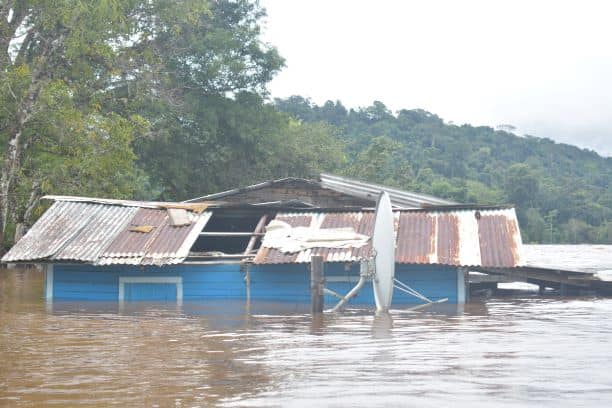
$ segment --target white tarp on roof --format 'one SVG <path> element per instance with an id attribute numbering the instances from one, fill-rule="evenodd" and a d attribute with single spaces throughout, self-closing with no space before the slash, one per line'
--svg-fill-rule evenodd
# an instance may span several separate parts
<path id="1" fill-rule="evenodd" d="M 266 229 L 266 234 L 263 240 L 262 246 L 277 249 L 284 253 L 293 253 L 312 248 L 359 248 L 367 244 L 370 238 L 366 235 L 357 233 L 353 228 L 324 228 L 302 227 L 293 227 L 285 222 L 277 220 L 272 220 Z"/>

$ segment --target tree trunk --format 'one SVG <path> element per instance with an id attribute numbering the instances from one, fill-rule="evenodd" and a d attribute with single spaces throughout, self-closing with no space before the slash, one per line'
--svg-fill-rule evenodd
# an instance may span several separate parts
<path id="1" fill-rule="evenodd" d="M 21 216 L 16 222 L 16 226 L 14 239 L 14 243 L 18 242 L 27 231 L 30 224 L 33 212 L 40 200 L 41 193 L 40 188 L 40 183 L 36 180 L 32 185 L 31 193 L 25 208 L 24 212 Z"/>
<path id="2" fill-rule="evenodd" d="M 16 114 L 15 122 L 9 134 L 9 139 L 6 148 L 0 179 L 0 247 L 4 242 L 5 235 L 11 203 L 10 196 L 12 190 L 15 177 L 20 168 L 22 155 L 24 148 L 27 148 L 22 139 L 25 126 L 31 117 L 40 88 L 40 84 L 32 83 L 21 105 Z"/>

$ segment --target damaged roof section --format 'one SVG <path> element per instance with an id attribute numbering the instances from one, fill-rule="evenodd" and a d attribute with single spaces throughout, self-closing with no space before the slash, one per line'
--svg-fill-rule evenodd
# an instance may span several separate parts
<path id="1" fill-rule="evenodd" d="M 87 262 L 95 262 L 106 246 L 110 244 L 117 234 L 135 214 L 137 208 L 133 207 L 110 206 L 81 202 L 68 202 L 60 201 L 53 204 L 21 239 L 11 249 L 3 258 L 3 262 L 29 261 L 40 260 L 71 260 Z"/>
<path id="2" fill-rule="evenodd" d="M 522 242 L 514 209 L 510 208 L 484 209 L 395 211 L 396 253 L 396 262 L 404 264 L 437 264 L 457 266 L 514 267 L 522 264 Z M 316 213 L 312 212 L 294 213 L 281 213 L 276 216 L 277 220 L 283 221 L 295 227 L 306 226 L 313 228 L 335 228 L 352 227 L 356 232 L 371 236 L 373 227 L 373 212 L 369 211 L 354 212 Z M 346 262 L 357 261 L 372 254 L 370 244 L 357 248 L 314 248 L 292 253 L 283 253 L 279 249 L 267 247 L 265 237 L 264 242 L 253 262 L 257 264 L 309 263 L 311 255 L 323 255 L 325 262 Z"/>
<path id="3" fill-rule="evenodd" d="M 459 203 L 448 200 L 424 194 L 406 191 L 381 185 L 323 173 L 320 176 L 320 185 L 324 188 L 351 195 L 357 197 L 371 200 L 375 202 L 382 191 L 386 191 L 388 193 L 393 206 L 397 208 L 404 208 L 409 209 L 424 208 L 430 206 L 437 206 L 454 205 Z"/>
<path id="4" fill-rule="evenodd" d="M 385 186 L 327 174 L 321 174 L 317 180 L 311 180 L 291 177 L 268 181 L 187 200 L 185 203 L 214 202 L 261 204 L 282 204 L 299 208 L 315 207 L 320 208 L 340 208 L 351 207 L 355 208 L 374 207 L 379 194 L 383 191 L 388 192 L 393 206 L 397 208 L 423 208 L 431 206 L 444 206 L 458 204 L 452 201 L 419 193 L 410 192 Z"/>
<path id="5" fill-rule="evenodd" d="M 220 258 L 227 254 L 259 264 L 307 263 L 315 255 L 320 255 L 328 262 L 351 262 L 370 257 L 372 252 L 368 237 L 372 235 L 374 214 L 372 210 L 335 209 L 279 210 L 274 207 L 258 207 L 253 222 L 259 220 L 255 229 L 246 232 L 241 229 L 224 230 L 228 225 L 219 224 L 221 216 L 209 223 L 214 212 L 230 214 L 243 214 L 241 209 L 232 207 L 207 209 L 207 203 L 168 203 L 62 197 L 50 197 L 56 200 L 28 232 L 3 258 L 2 262 L 85 262 L 97 265 L 125 264 L 130 265 L 159 265 L 178 264 L 196 255 L 197 259 Z M 467 205 L 431 207 L 425 209 L 395 210 L 396 262 L 404 264 L 434 264 L 496 268 L 509 268 L 523 265 L 521 237 L 514 209 L 510 207 L 476 207 Z M 269 243 L 273 241 L 262 231 L 264 224 L 261 220 L 273 218 L 297 234 L 286 235 L 294 239 L 301 233 L 310 242 L 303 244 L 304 238 L 298 238 L 289 253 L 286 245 L 276 246 Z M 245 240 L 244 246 L 251 249 L 226 253 L 226 248 L 218 243 L 235 237 Z M 331 245 L 328 241 L 348 236 L 348 232 L 367 237 L 360 245 L 350 244 L 349 240 Z M 203 246 L 202 253 L 189 253 L 200 237 L 215 245 Z M 254 258 L 252 251 L 263 234 L 263 241 Z M 212 229 L 205 232 L 208 223 Z"/>
<path id="6" fill-rule="evenodd" d="M 210 217 L 210 211 L 199 214 L 186 215 L 190 221 L 188 225 L 173 226 L 169 215 L 167 211 L 144 208 L 139 208 L 126 228 L 123 228 L 108 247 L 101 255 L 97 262 L 102 265 L 115 264 L 130 264 L 159 265 L 180 263 L 188 256 L 189 250 Z M 133 228 L 142 226 L 153 227 L 149 233 L 137 231 Z"/>
<path id="7" fill-rule="evenodd" d="M 22 239 L 18 241 L 2 259 L 3 262 L 64 261 L 76 261 L 97 264 L 127 264 L 160 265 L 180 263 L 188 256 L 189 250 L 212 214 L 204 210 L 202 205 L 187 209 L 181 204 L 175 206 L 170 203 L 136 202 L 121 200 L 107 200 L 78 198 L 71 202 L 69 197 L 60 197 L 41 217 Z M 178 224 L 170 218 L 169 211 L 179 209 Z"/>

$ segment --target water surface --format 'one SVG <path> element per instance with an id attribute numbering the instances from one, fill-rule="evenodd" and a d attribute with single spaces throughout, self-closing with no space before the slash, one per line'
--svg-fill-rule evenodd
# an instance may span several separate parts
<path id="1" fill-rule="evenodd" d="M 215 302 L 187 303 L 181 306 L 159 303 L 117 305 L 113 303 L 43 303 L 43 275 L 36 271 L 1 270 L 0 275 L 0 406 L 149 406 L 172 407 L 214 406 L 415 406 L 424 407 L 555 406 L 612 406 L 612 299 L 591 298 L 573 299 L 528 297 L 491 299 L 466 305 L 462 308 L 447 306 L 418 311 L 393 310 L 389 316 L 375 317 L 371 311 L 354 310 L 313 320 L 300 306 L 281 304 L 246 304 L 242 302 Z"/>

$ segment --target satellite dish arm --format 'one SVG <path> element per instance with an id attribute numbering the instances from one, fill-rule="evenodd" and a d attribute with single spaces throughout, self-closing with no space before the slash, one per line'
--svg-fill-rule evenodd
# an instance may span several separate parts
<path id="1" fill-rule="evenodd" d="M 360 277 L 356 285 L 344 296 L 339 296 L 341 300 L 329 311 L 336 312 L 340 310 L 351 298 L 355 296 L 367 281 L 373 277 L 374 271 L 373 272 L 374 266 L 373 258 L 362 260 L 360 264 Z"/>
<path id="2" fill-rule="evenodd" d="M 357 283 L 345 296 L 341 298 L 341 299 L 331 311 L 332 312 L 336 312 L 342 308 L 352 297 L 356 295 L 363 286 L 365 283 L 367 279 L 367 277 L 363 275 L 360 275 L 359 281 Z"/>

